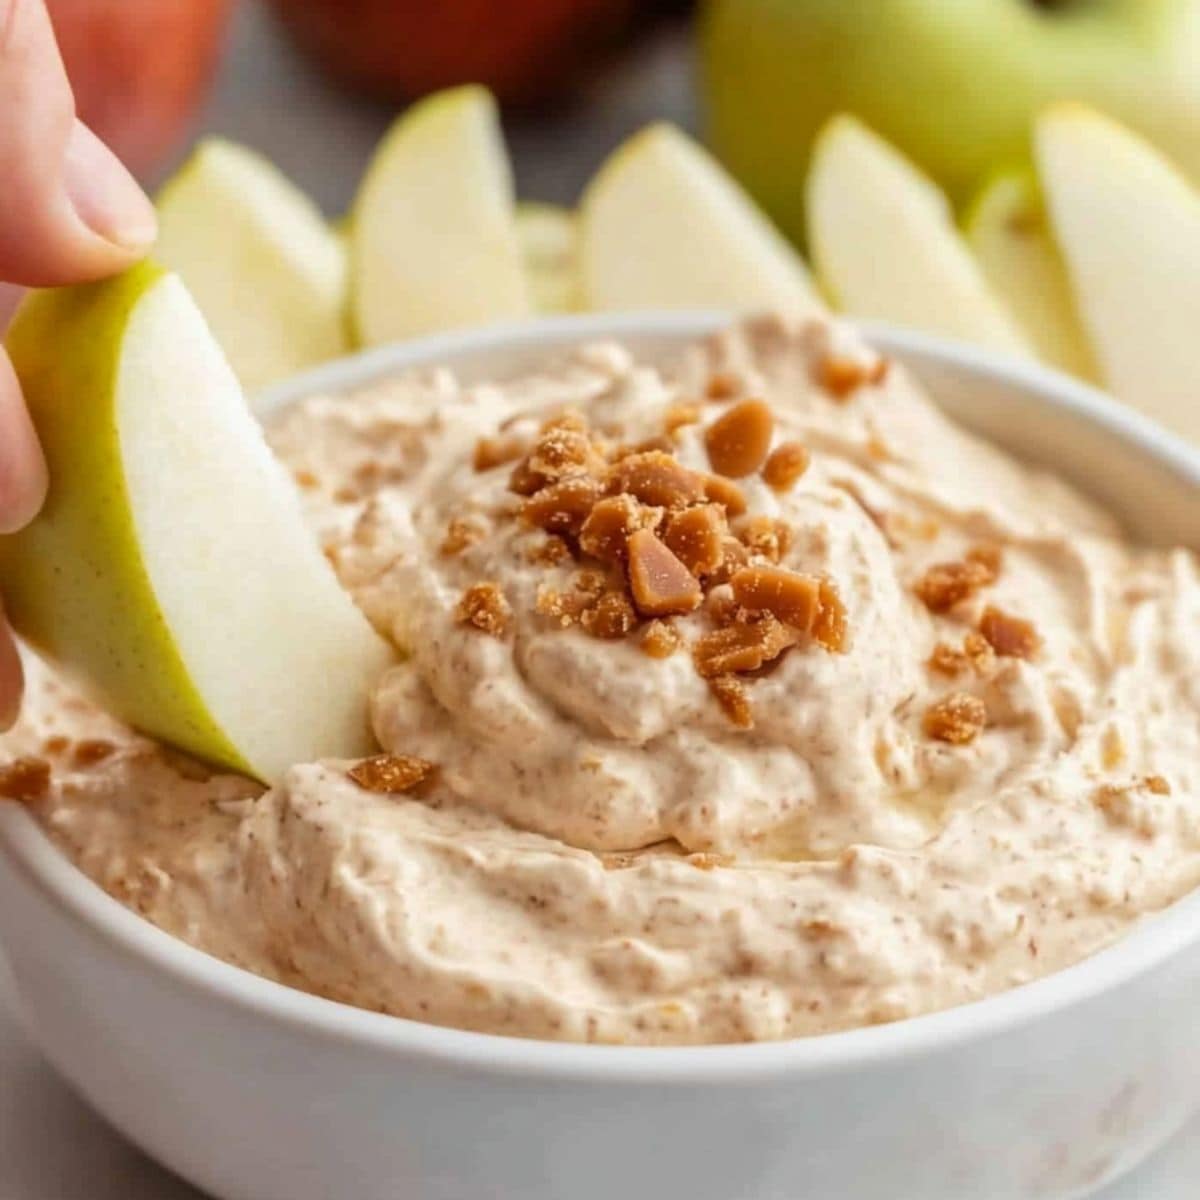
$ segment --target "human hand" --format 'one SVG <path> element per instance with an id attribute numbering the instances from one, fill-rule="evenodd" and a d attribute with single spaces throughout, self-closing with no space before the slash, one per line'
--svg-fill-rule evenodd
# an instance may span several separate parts
<path id="1" fill-rule="evenodd" d="M 74 115 L 74 101 L 43 0 L 0 0 L 0 281 L 25 286 L 54 286 L 92 280 L 120 272 L 146 253 L 156 235 L 154 207 L 115 156 Z M 46 495 L 46 466 L 9 360 L 0 349 L 0 535 L 18 529 L 35 515 Z M 9 727 L 18 713 L 23 676 L 15 645 L 0 611 L 0 730 Z M 12 292 L 0 285 L 0 331 L 5 325 Z"/>

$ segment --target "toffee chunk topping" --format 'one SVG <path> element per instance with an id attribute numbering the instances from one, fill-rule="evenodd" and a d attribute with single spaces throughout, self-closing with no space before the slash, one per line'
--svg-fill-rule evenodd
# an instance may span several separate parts
<path id="1" fill-rule="evenodd" d="M 1041 638 L 1034 625 L 1030 621 L 1008 614 L 992 605 L 984 610 L 979 623 L 979 632 L 998 656 L 1030 659 L 1036 655 L 1041 645 Z"/>
<path id="2" fill-rule="evenodd" d="M 628 574 L 630 587 L 638 612 L 646 616 L 659 617 L 687 613 L 698 607 L 702 599 L 701 585 L 685 564 L 649 529 L 640 529 L 628 539 Z"/>
<path id="3" fill-rule="evenodd" d="M 718 474 L 733 478 L 751 475 L 762 466 L 769 452 L 774 428 L 774 417 L 769 406 L 761 400 L 747 400 L 739 403 L 724 413 L 711 424 L 705 433 L 705 444 L 711 465 Z"/>
<path id="4" fill-rule="evenodd" d="M 966 693 L 956 692 L 948 695 L 931 706 L 924 715 L 922 727 L 928 737 L 954 745 L 966 745 L 973 741 L 986 725 L 987 711 L 983 701 L 977 697 Z"/>
<path id="5" fill-rule="evenodd" d="M 751 678 L 776 664 L 793 646 L 813 645 L 838 654 L 848 647 L 848 618 L 837 587 L 830 579 L 781 567 L 794 542 L 789 523 L 768 515 L 747 516 L 748 497 L 736 480 L 761 471 L 764 482 L 779 492 L 792 488 L 810 465 L 807 448 L 792 440 L 770 450 L 776 422 L 770 408 L 760 400 L 744 399 L 727 408 L 705 431 L 704 442 L 713 473 L 693 470 L 676 457 L 670 435 L 616 448 L 593 431 L 580 413 L 568 412 L 549 420 L 512 465 L 508 488 L 521 499 L 514 509 L 519 520 L 549 536 L 526 560 L 559 571 L 574 560 L 580 570 L 565 588 L 559 577 L 538 587 L 533 611 L 557 627 L 612 641 L 637 636 L 639 648 L 651 659 L 665 659 L 687 644 L 697 673 L 708 682 L 716 702 L 738 728 L 752 726 Z M 456 611 L 457 621 L 499 638 L 509 630 L 512 613 L 498 583 L 483 580 L 465 589 Z M 512 461 L 513 440 L 499 437 L 479 442 L 475 462 L 482 470 Z M 667 415 L 668 435 L 701 417 L 696 404 L 676 404 Z M 443 554 L 474 544 L 474 534 L 456 522 L 448 531 Z M 668 619 L 697 613 L 701 628 L 689 637 Z M 710 399 L 729 399 L 725 383 L 717 379 L 708 389 Z"/>
<path id="6" fill-rule="evenodd" d="M 797 441 L 787 441 L 779 445 L 771 452 L 762 468 L 762 475 L 765 482 L 776 491 L 785 492 L 791 489 L 807 470 L 810 462 L 810 456 L 806 447 Z"/>
<path id="7" fill-rule="evenodd" d="M 397 794 L 409 792 L 430 781 L 436 770 L 435 764 L 419 757 L 407 755 L 380 754 L 360 761 L 347 771 L 348 777 L 363 789 L 374 793 Z"/>
<path id="8" fill-rule="evenodd" d="M 51 774 L 50 764 L 44 759 L 32 757 L 20 757 L 0 766 L 0 797 L 20 802 L 27 803 L 41 799 L 49 789 Z"/>
<path id="9" fill-rule="evenodd" d="M 469 625 L 492 636 L 501 637 L 506 632 L 511 616 L 511 610 L 499 585 L 493 582 L 483 582 L 471 586 L 463 593 L 456 610 L 456 618 L 460 623 Z"/>

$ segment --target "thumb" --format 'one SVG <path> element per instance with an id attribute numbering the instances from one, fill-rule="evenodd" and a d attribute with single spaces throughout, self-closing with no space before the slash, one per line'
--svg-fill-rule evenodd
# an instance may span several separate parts
<path id="1" fill-rule="evenodd" d="M 0 279 L 32 286 L 51 286 L 96 278 L 120 271 L 147 251 L 156 233 L 153 206 L 120 162 L 74 114 L 74 101 L 43 0 L 0 0 L 0 181 Z"/>

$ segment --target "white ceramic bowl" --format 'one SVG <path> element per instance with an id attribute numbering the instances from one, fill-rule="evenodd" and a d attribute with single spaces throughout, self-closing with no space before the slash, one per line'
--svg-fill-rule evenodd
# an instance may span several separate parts
<path id="1" fill-rule="evenodd" d="M 32 1033 L 60 1072 L 126 1135 L 187 1178 L 225 1200 L 853 1200 L 1051 1200 L 1080 1196 L 1122 1173 L 1168 1138 L 1200 1104 L 1200 893 L 1186 899 L 1092 960 L 994 999 L 893 1025 L 776 1044 L 654 1049 L 560 1045 L 459 1032 L 363 1012 L 284 988 L 207 957 L 150 926 L 96 888 L 59 855 L 25 812 L 0 803 L 0 930 Z M 875 329 L 875 342 L 910 365 L 957 418 L 1030 458 L 1050 463 L 1113 507 L 1146 538 L 1200 545 L 1200 457 L 1158 428 L 1062 376 L 908 334 Z M 557 320 L 431 339 L 331 364 L 276 392 L 274 406 L 319 388 L 341 389 L 412 365 L 447 362 L 468 376 L 502 375 L 566 344 L 613 335 L 645 354 L 669 350 L 720 323 L 715 315 L 663 314 Z"/>

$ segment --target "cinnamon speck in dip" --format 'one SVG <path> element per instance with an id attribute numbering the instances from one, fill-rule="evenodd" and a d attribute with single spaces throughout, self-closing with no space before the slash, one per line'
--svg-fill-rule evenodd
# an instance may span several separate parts
<path id="1" fill-rule="evenodd" d="M 121 727 L 31 657 L 25 716 L 0 742 L 0 794 L 28 807 L 77 866 L 135 911 L 199 948 L 275 980 L 369 1009 L 462 1028 L 557 1040 L 655 1044 L 772 1040 L 895 1020 L 1001 991 L 1089 956 L 1200 882 L 1200 578 L 1191 553 L 1135 550 L 1105 513 L 1050 476 L 1029 469 L 949 423 L 905 374 L 836 325 L 760 319 L 716 335 L 668 365 L 640 363 L 621 345 L 592 345 L 515 379 L 467 387 L 443 369 L 383 381 L 346 396 L 315 396 L 278 417 L 269 435 L 344 586 L 400 654 L 370 699 L 377 757 L 296 764 L 273 790 L 212 772 Z"/>

